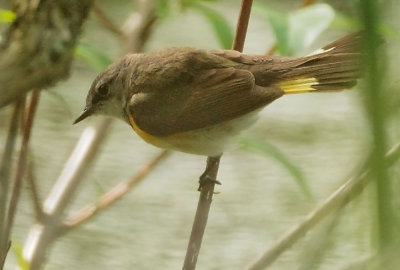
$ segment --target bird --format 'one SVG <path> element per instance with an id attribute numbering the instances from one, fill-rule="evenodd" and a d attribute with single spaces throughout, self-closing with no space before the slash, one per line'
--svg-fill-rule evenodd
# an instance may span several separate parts
<path id="1" fill-rule="evenodd" d="M 332 92 L 352 88 L 361 76 L 360 67 L 360 51 L 361 33 L 351 33 L 323 47 L 315 53 L 301 57 L 288 57 L 245 54 L 234 50 L 206 50 L 187 47 L 166 49 L 144 53 L 132 53 L 125 55 L 109 66 L 94 79 L 86 98 L 86 105 L 82 113 L 74 120 L 75 124 L 92 115 L 104 115 L 116 117 L 129 124 L 138 135 L 147 142 L 161 148 L 211 157 L 220 156 L 236 135 L 256 122 L 259 112 L 270 103 L 288 94 L 314 92 Z"/>

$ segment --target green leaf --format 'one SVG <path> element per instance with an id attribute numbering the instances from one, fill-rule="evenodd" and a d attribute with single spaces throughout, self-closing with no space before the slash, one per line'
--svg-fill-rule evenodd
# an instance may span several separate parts
<path id="1" fill-rule="evenodd" d="M 19 266 L 18 269 L 25 270 L 29 270 L 30 268 L 29 263 L 23 256 L 23 251 L 22 246 L 16 241 L 14 240 L 12 241 L 13 245 L 13 250 L 15 253 L 17 258 L 18 266 Z"/>
<path id="2" fill-rule="evenodd" d="M 233 41 L 233 31 L 230 25 L 226 19 L 222 15 L 216 11 L 206 6 L 196 2 L 191 3 L 191 7 L 198 11 L 206 18 L 213 28 L 215 32 L 219 42 L 223 49 L 227 49 L 231 48 Z"/>
<path id="3" fill-rule="evenodd" d="M 239 144 L 243 149 L 259 154 L 263 156 L 272 158 L 276 161 L 290 173 L 297 184 L 303 192 L 309 199 L 313 199 L 313 196 L 305 178 L 301 170 L 283 153 L 279 149 L 265 141 L 252 137 L 247 136 L 239 138 Z"/>
<path id="4" fill-rule="evenodd" d="M 351 30 L 353 31 L 358 30 L 361 28 L 360 23 L 358 20 L 337 12 L 338 13 L 336 13 L 331 25 L 332 27 L 338 29 Z"/>
<path id="5" fill-rule="evenodd" d="M 94 69 L 98 70 L 102 70 L 103 69 L 107 66 L 112 63 L 111 59 L 108 56 L 92 47 L 91 45 L 79 43 L 75 50 L 75 56 L 79 58 L 85 62 L 91 67 Z"/>
<path id="6" fill-rule="evenodd" d="M 381 24 L 379 27 L 379 33 L 386 37 L 392 38 L 397 40 L 398 42 L 400 39 L 400 32 L 396 30 L 396 29 L 389 25 L 385 24 Z"/>
<path id="7" fill-rule="evenodd" d="M 329 27 L 335 17 L 335 13 L 332 7 L 326 4 L 315 4 L 308 7 L 300 9 L 291 13 L 289 16 L 289 28 L 288 49 L 289 55 L 294 55 L 298 53 L 303 51 L 310 46 L 321 33 Z"/>
<path id="8" fill-rule="evenodd" d="M 15 17 L 15 13 L 9 10 L 1 9 L 0 10 L 0 23 L 9 23 L 13 21 L 14 21 Z"/>
<path id="9" fill-rule="evenodd" d="M 278 51 L 281 55 L 293 55 L 297 54 L 310 46 L 319 35 L 330 25 L 334 18 L 335 12 L 328 4 L 315 4 L 308 7 L 297 10 L 287 14 L 271 9 L 267 6 L 262 4 L 254 4 L 254 10 L 264 16 L 270 24 L 276 38 L 276 40 Z"/>
<path id="10" fill-rule="evenodd" d="M 253 7 L 254 11 L 259 13 L 267 19 L 271 26 L 276 39 L 277 48 L 279 53 L 282 55 L 288 55 L 288 49 L 289 23 L 287 15 L 277 11 L 271 9 L 267 6 L 259 3 L 255 3 Z"/>
<path id="11" fill-rule="evenodd" d="M 355 31 L 360 31 L 361 27 L 359 20 L 355 18 L 350 17 L 340 13 L 336 13 L 333 21 L 331 26 L 334 28 Z M 378 29 L 380 34 L 385 37 L 400 40 L 400 32 L 390 25 L 384 23 L 380 23 Z"/>

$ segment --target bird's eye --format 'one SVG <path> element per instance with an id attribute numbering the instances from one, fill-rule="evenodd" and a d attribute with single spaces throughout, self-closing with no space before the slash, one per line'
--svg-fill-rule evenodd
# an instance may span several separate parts
<path id="1" fill-rule="evenodd" d="M 109 92 L 109 89 L 107 85 L 105 84 L 103 84 L 99 86 L 97 90 L 98 93 L 102 96 L 107 96 Z"/>

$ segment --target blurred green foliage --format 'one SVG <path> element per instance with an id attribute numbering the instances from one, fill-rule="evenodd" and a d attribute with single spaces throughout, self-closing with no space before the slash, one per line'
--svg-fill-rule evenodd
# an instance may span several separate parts
<path id="1" fill-rule="evenodd" d="M 242 149 L 256 153 L 266 157 L 270 157 L 279 163 L 282 167 L 286 169 L 288 173 L 292 176 L 295 181 L 306 197 L 312 200 L 313 196 L 310 188 L 300 168 L 285 154 L 273 145 L 264 140 L 249 136 L 244 136 L 240 138 L 239 137 L 238 142 Z"/>
<path id="2" fill-rule="evenodd" d="M 0 9 L 0 23 L 8 23 L 12 22 L 15 18 L 15 14 L 11 11 L 10 10 Z"/>
<path id="3" fill-rule="evenodd" d="M 311 45 L 320 34 L 330 26 L 335 16 L 335 12 L 332 7 L 326 4 L 315 4 L 302 9 L 287 13 L 277 11 L 264 4 L 256 3 L 254 6 L 254 11 L 263 15 L 269 22 L 276 38 L 276 42 L 278 51 L 281 55 L 295 55 L 302 52 Z"/>
<path id="4" fill-rule="evenodd" d="M 103 52 L 88 44 L 80 43 L 79 43 L 75 50 L 75 56 L 80 59 L 87 63 L 89 66 L 95 70 L 100 71 L 113 62 L 112 61 L 104 52 Z"/>
<path id="5" fill-rule="evenodd" d="M 16 255 L 18 266 L 19 268 L 17 269 L 22 270 L 29 270 L 30 268 L 29 264 L 25 259 L 23 255 L 23 249 L 19 242 L 15 240 L 13 240 L 12 243 L 12 248 L 14 252 Z"/>
<path id="6" fill-rule="evenodd" d="M 190 7 L 200 12 L 207 20 L 211 24 L 220 44 L 222 48 L 226 49 L 230 49 L 232 45 L 233 41 L 233 32 L 232 28 L 224 17 L 220 13 L 209 7 L 196 2 L 194 2 Z"/>
<path id="7" fill-rule="evenodd" d="M 203 2 L 215 2 L 215 0 L 186 0 L 172 1 L 158 0 L 156 8 L 157 13 L 160 19 L 166 19 L 176 14 L 176 8 L 180 12 L 184 12 L 188 10 L 192 10 L 196 11 L 203 16 L 206 20 L 211 26 L 219 42 L 221 47 L 225 49 L 230 49 L 232 45 L 233 41 L 233 28 L 221 13 L 207 5 Z"/>

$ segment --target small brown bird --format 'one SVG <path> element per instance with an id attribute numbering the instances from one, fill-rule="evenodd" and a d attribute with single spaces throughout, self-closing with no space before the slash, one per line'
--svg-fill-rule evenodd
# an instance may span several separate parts
<path id="1" fill-rule="evenodd" d="M 138 135 L 148 142 L 159 147 L 190 153 L 209 156 L 221 155 L 230 139 L 239 132 L 255 122 L 258 111 L 273 101 L 286 94 L 309 92 L 334 91 L 346 89 L 355 85 L 360 73 L 360 34 L 351 34 L 324 47 L 319 53 L 299 58 L 250 55 L 231 50 L 215 50 L 209 51 L 190 48 L 171 48 L 159 51 L 141 54 L 130 54 L 126 55 L 108 67 L 96 77 L 87 96 L 85 111 L 73 123 L 79 122 L 89 116 L 96 114 L 110 115 L 121 119 L 131 125 Z"/>

